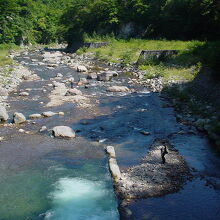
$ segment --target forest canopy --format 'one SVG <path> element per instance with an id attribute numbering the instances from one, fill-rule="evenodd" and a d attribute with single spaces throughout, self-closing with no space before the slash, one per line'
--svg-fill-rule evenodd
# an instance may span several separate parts
<path id="1" fill-rule="evenodd" d="M 12 43 L 21 44 L 22 42 L 26 44 L 31 43 L 46 43 L 79 40 L 81 39 L 84 33 L 91 34 L 95 32 L 101 35 L 113 33 L 117 37 L 129 37 L 164 39 L 172 39 L 189 40 L 193 39 L 206 40 L 216 40 L 220 39 L 220 1 L 216 0 L 0 0 L 0 43 Z"/>

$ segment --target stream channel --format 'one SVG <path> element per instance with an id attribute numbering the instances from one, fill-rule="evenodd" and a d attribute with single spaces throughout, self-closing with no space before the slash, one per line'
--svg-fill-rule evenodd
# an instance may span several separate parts
<path id="1" fill-rule="evenodd" d="M 22 55 L 16 58 L 18 62 L 23 61 L 24 65 L 37 74 L 42 79 L 33 81 L 23 81 L 18 88 L 18 91 L 23 91 L 27 88 L 31 88 L 28 98 L 20 96 L 15 92 L 10 95 L 8 101 L 10 105 L 9 114 L 11 119 L 14 112 L 22 112 L 28 119 L 28 115 L 47 111 L 64 112 L 64 116 L 56 115 L 52 117 L 37 119 L 18 126 L 0 126 L 0 134 L 6 138 L 0 144 L 0 220 L 46 219 L 57 220 L 116 220 L 120 218 L 117 208 L 118 204 L 108 167 L 108 159 L 104 150 L 105 146 L 111 145 L 115 147 L 119 168 L 124 169 L 138 163 L 148 150 L 148 146 L 157 138 L 167 138 L 185 159 L 191 169 L 194 178 L 187 181 L 179 192 L 156 198 L 151 198 L 134 201 L 127 207 L 133 212 L 133 219 L 164 219 L 169 220 L 174 219 L 185 220 L 194 219 L 215 220 L 220 219 L 220 159 L 206 138 L 190 126 L 177 123 L 173 108 L 163 107 L 163 102 L 158 93 L 152 93 L 148 89 L 135 84 L 128 83 L 129 77 L 121 75 L 108 82 L 101 82 L 94 80 L 89 80 L 88 88 L 81 86 L 76 87 L 89 99 L 90 106 L 85 107 L 79 106 L 75 103 L 68 102 L 59 106 L 45 107 L 49 100 L 48 95 L 54 89 L 48 85 L 54 80 L 61 82 L 70 77 L 77 79 L 81 76 L 85 77 L 84 73 L 78 73 L 64 63 L 53 69 L 47 69 L 47 63 L 38 66 L 38 62 L 43 62 L 40 51 L 31 51 L 26 55 Z M 52 137 L 49 133 L 43 133 L 38 132 L 41 127 L 46 125 L 49 130 L 58 125 L 70 126 L 76 133 L 76 139 L 61 139 Z M 137 92 L 117 93 L 106 92 L 106 88 L 112 85 L 125 85 Z M 140 133 L 140 129 L 148 131 L 152 134 L 147 136 Z M 20 128 L 34 133 L 32 134 L 19 133 Z M 58 73 L 62 73 L 64 77 L 59 80 L 55 78 Z M 46 88 L 47 92 L 42 92 L 42 88 Z M 194 133 L 186 133 L 190 130 L 194 130 Z"/>

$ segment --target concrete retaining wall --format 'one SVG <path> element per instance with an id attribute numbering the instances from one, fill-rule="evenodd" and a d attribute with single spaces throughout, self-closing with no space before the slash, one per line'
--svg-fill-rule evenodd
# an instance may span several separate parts
<path id="1" fill-rule="evenodd" d="M 152 57 L 155 57 L 159 59 L 166 57 L 167 57 L 177 54 L 178 50 L 142 50 L 142 51 L 137 62 L 137 63 L 141 63 L 148 59 Z"/>

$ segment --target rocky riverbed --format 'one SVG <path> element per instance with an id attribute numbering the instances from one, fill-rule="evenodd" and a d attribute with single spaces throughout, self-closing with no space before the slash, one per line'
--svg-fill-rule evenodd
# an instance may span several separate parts
<path id="1" fill-rule="evenodd" d="M 1 136 L 0 155 L 1 162 L 0 171 L 4 177 L 0 183 L 4 191 L 2 198 L 7 198 L 8 203 L 0 209 L 4 219 L 10 219 L 10 213 L 18 218 L 36 218 L 55 219 L 67 212 L 70 219 L 77 219 L 81 217 L 88 219 L 95 215 L 97 217 L 104 216 L 108 219 L 118 219 L 116 204 L 109 173 L 105 147 L 111 145 L 115 147 L 117 162 L 121 171 L 121 177 L 118 182 L 119 198 L 123 207 L 129 210 L 129 218 L 140 219 L 146 219 L 146 215 L 160 219 L 173 219 L 170 215 L 174 208 L 172 202 L 166 204 L 166 212 L 153 210 L 150 206 L 144 205 L 154 197 L 162 197 L 166 203 L 166 194 L 176 195 L 179 199 L 175 208 L 179 212 L 175 216 L 183 215 L 180 219 L 186 219 L 182 213 L 186 213 L 183 199 L 181 195 L 187 195 L 196 187 L 190 198 L 190 204 L 194 210 L 205 193 L 207 200 L 199 203 L 199 209 L 210 208 L 209 219 L 216 219 L 218 206 L 220 200 L 219 183 L 220 164 L 219 159 L 211 149 L 207 140 L 190 124 L 178 123 L 173 108 L 167 106 L 168 104 L 160 99 L 159 94 L 146 87 L 136 83 L 137 79 L 127 75 L 127 70 L 117 66 L 111 66 L 101 63 L 87 55 L 68 54 L 58 50 L 35 50 L 12 54 L 14 58 L 20 65 L 8 79 L 8 83 L 1 86 L 9 94 L 8 98 L 4 97 L 4 108 L 0 113 L 8 117 L 2 117 L 4 122 L 0 127 Z M 22 175 L 28 171 L 32 177 L 40 170 L 42 174 L 37 179 L 47 179 L 44 186 L 47 192 L 41 193 L 42 186 L 34 182 L 34 192 L 28 183 L 33 181 L 21 182 L 27 187 L 19 192 L 19 187 L 15 188 L 15 180 L 11 176 L 17 174 Z M 67 201 L 58 193 L 58 197 L 53 197 L 52 186 L 58 187 L 54 192 L 58 192 L 66 186 L 65 190 L 72 189 L 71 200 L 71 208 L 77 205 L 78 209 L 68 213 L 69 207 L 61 205 L 60 201 Z M 75 200 L 75 192 L 68 183 L 79 184 L 83 192 L 79 196 L 79 201 Z M 85 203 L 92 208 L 85 217 L 81 201 L 86 196 L 89 200 Z M 96 197 L 84 193 L 88 183 L 97 192 Z M 161 147 L 167 146 L 166 164 L 162 164 L 161 157 Z M 28 209 L 24 209 L 30 198 L 22 196 L 28 191 L 33 203 Z M 6 196 L 12 187 L 15 191 L 17 200 L 12 200 L 12 196 Z M 10 86 L 13 78 L 21 83 L 18 87 Z M 161 201 L 156 199 L 152 202 L 155 207 L 160 207 Z M 195 219 L 198 213 L 190 210 L 189 214 Z M 110 199 L 108 204 L 102 201 L 108 195 Z M 202 215 L 198 215 L 202 219 L 208 219 Z M 156 86 L 160 87 L 160 83 L 155 81 Z M 101 201 L 94 205 L 92 201 Z M 49 199 L 52 195 L 53 204 Z M 25 205 L 20 207 L 17 202 Z M 54 171 L 54 166 L 59 168 Z M 5 187 L 7 182 L 10 187 Z M 52 169 L 54 174 L 49 173 Z"/>

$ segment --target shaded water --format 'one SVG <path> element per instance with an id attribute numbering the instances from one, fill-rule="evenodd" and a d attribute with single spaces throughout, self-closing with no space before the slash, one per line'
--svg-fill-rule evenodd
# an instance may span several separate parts
<path id="1" fill-rule="evenodd" d="M 79 108 L 73 103 L 66 103 L 61 106 L 50 108 L 44 107 L 48 100 L 48 93 L 53 89 L 46 85 L 55 79 L 50 79 L 60 72 L 66 77 L 72 76 L 78 79 L 80 75 L 69 67 L 62 65 L 52 70 L 48 70 L 45 65 L 39 66 L 28 58 L 19 57 L 18 61 L 25 61 L 29 67 L 39 75 L 43 80 L 31 82 L 23 82 L 19 88 L 20 92 L 27 88 L 32 88 L 29 98 L 19 97 L 16 93 L 11 95 L 9 102 L 11 106 L 10 115 L 15 111 L 22 112 L 27 116 L 33 113 L 40 113 L 44 111 L 65 111 L 65 116 L 61 117 L 57 115 L 51 118 L 36 119 L 36 124 L 29 123 L 16 127 L 0 127 L 1 135 L 7 139 L 0 143 L 0 220 L 17 219 L 74 219 L 78 220 L 85 219 L 119 219 L 117 208 L 117 201 L 114 194 L 107 164 L 107 159 L 103 149 L 107 145 L 115 145 L 119 166 L 123 168 L 138 163 L 147 152 L 149 146 L 155 138 L 169 138 L 172 143 L 186 159 L 193 172 L 195 178 L 185 184 L 182 190 L 177 193 L 158 198 L 136 201 L 129 206 L 133 213 L 135 219 L 218 219 L 219 215 L 220 193 L 220 159 L 211 149 L 207 140 L 199 134 L 193 135 L 179 135 L 179 131 L 193 130 L 194 128 L 176 123 L 175 113 L 172 108 L 162 108 L 162 102 L 158 95 L 136 85 L 128 84 L 128 80 L 122 77 L 106 83 L 91 80 L 89 88 L 79 87 L 81 91 L 89 97 L 92 103 L 97 103 L 90 108 Z M 62 125 L 67 125 L 78 131 L 76 140 L 62 140 L 53 138 L 46 134 L 38 134 L 38 129 L 45 124 L 50 130 L 53 126 Z M 106 86 L 122 84 L 136 89 L 137 93 L 121 94 L 105 93 Z M 35 132 L 31 135 L 18 133 L 19 128 Z M 43 61 L 38 53 L 29 53 L 29 57 Z M 150 131 L 150 136 L 141 135 L 140 130 Z M 47 89 L 47 93 L 42 93 L 43 86 Z M 86 119 L 87 123 L 80 123 Z"/>

